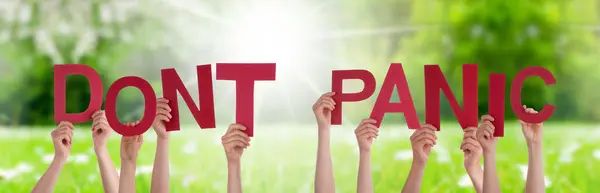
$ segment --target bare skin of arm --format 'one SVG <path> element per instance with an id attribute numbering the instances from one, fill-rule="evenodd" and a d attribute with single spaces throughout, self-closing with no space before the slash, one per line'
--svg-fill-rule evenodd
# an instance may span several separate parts
<path id="1" fill-rule="evenodd" d="M 464 134 L 463 141 L 461 145 L 461 149 L 464 153 L 464 166 L 471 180 L 475 190 L 478 193 L 483 193 L 483 182 L 484 172 L 480 165 L 481 163 L 482 149 L 481 144 L 477 141 L 476 134 L 477 128 L 473 127 L 469 127 L 463 130 Z"/>
<path id="2" fill-rule="evenodd" d="M 121 169 L 119 183 L 119 193 L 132 193 L 136 192 L 136 179 L 135 181 L 136 173 L 136 163 L 140 148 L 143 142 L 143 135 L 137 135 L 135 136 L 123 136 L 121 142 Z M 130 124 L 130 127 L 138 123 Z"/>
<path id="3" fill-rule="evenodd" d="M 151 193 L 168 193 L 170 189 L 170 185 L 169 154 L 169 135 L 166 129 L 166 122 L 169 122 L 172 117 L 170 113 L 171 109 L 168 105 L 168 100 L 163 98 L 157 99 L 157 113 L 155 119 L 153 123 L 153 127 L 157 135 L 157 147 L 155 155 L 155 159 L 153 168 L 151 186 Z"/>
<path id="4" fill-rule="evenodd" d="M 437 137 L 435 133 L 437 129 L 431 125 L 427 124 L 416 130 L 410 138 L 412 146 L 413 154 L 413 160 L 410 172 L 403 188 L 402 193 L 419 193 L 421 190 L 422 179 L 424 174 L 425 166 L 427 162 L 432 146 L 433 148 L 436 144 Z"/>
<path id="5" fill-rule="evenodd" d="M 226 132 L 222 138 L 222 144 L 224 148 L 226 154 L 228 165 L 228 178 L 227 193 L 242 193 L 241 172 L 241 157 L 244 151 L 250 144 L 250 137 L 243 131 L 247 129 L 245 126 L 238 124 L 231 124 Z"/>
<path id="6" fill-rule="evenodd" d="M 330 92 L 321 96 L 317 102 L 313 105 L 313 109 L 318 125 L 318 143 L 315 179 L 315 193 L 335 193 L 335 183 L 332 162 L 330 144 L 331 111 L 335 108 L 335 103 L 332 97 L 335 93 Z"/>
<path id="7" fill-rule="evenodd" d="M 360 155 L 359 162 L 359 166 L 357 182 L 357 193 L 373 193 L 374 191 L 372 180 L 371 161 L 371 147 L 374 140 L 378 135 L 379 130 L 374 124 L 377 122 L 373 119 L 363 119 L 355 131 L 355 133 L 358 143 Z"/>
<path id="8" fill-rule="evenodd" d="M 70 122 L 61 122 L 55 130 L 51 134 L 54 146 L 55 152 L 54 158 L 50 165 L 46 171 L 36 184 L 31 192 L 34 193 L 52 193 L 54 190 L 56 182 L 70 152 L 72 145 L 72 139 L 74 127 Z"/>
<path id="9" fill-rule="evenodd" d="M 524 135 L 527 142 L 528 150 L 528 160 L 529 158 L 527 177 L 525 189 L 525 193 L 545 193 L 545 185 L 543 165 L 542 137 L 543 133 L 543 123 L 532 124 L 534 123 L 527 123 L 521 120 L 520 121 L 521 126 Z M 537 114 L 538 112 L 533 109 L 524 106 L 527 113 L 532 114 Z"/>
<path id="10" fill-rule="evenodd" d="M 117 172 L 114 164 L 107 149 L 107 143 L 113 131 L 109 125 L 106 118 L 105 114 L 103 110 L 99 110 L 92 115 L 93 122 L 92 129 L 92 133 L 94 148 L 97 158 L 103 186 L 105 193 L 117 193 L 119 185 L 119 176 Z"/>
<path id="11" fill-rule="evenodd" d="M 481 119 L 481 123 L 478 129 L 476 134 L 477 138 L 481 145 L 483 150 L 484 162 L 483 192 L 488 193 L 497 193 L 501 192 L 499 181 L 496 168 L 496 146 L 498 139 L 493 136 L 494 130 L 495 128 L 491 122 L 494 121 L 494 118 L 488 115 L 484 115 Z"/>

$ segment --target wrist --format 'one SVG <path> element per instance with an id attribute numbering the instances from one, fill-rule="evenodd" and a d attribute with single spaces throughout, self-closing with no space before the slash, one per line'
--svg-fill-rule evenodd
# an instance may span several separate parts
<path id="1" fill-rule="evenodd" d="M 413 160 L 412 164 L 411 169 L 424 169 L 426 164 L 426 161 Z"/>
<path id="2" fill-rule="evenodd" d="M 495 158 L 496 153 L 495 150 L 494 148 L 494 150 L 484 151 L 483 154 L 484 160 L 485 162 L 485 158 Z"/>
<path id="3" fill-rule="evenodd" d="M 67 156 L 55 156 L 52 161 L 52 163 L 63 165 L 67 162 Z"/>
<path id="4" fill-rule="evenodd" d="M 484 171 L 483 170 L 479 165 L 473 165 L 475 166 L 471 166 L 465 167 L 466 170 L 469 175 L 474 174 L 476 174 Z"/>
<path id="5" fill-rule="evenodd" d="M 240 161 L 238 160 L 228 160 L 228 168 L 232 169 L 237 168 L 241 167 L 240 166 Z"/>
<path id="6" fill-rule="evenodd" d="M 318 127 L 319 131 L 325 130 L 329 130 L 330 128 L 330 124 L 326 124 L 318 123 Z"/>

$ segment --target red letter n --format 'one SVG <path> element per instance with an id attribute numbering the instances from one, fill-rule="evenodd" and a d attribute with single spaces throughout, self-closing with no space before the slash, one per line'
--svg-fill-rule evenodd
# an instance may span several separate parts
<path id="1" fill-rule="evenodd" d="M 163 97 L 169 100 L 169 106 L 172 110 L 171 113 L 172 117 L 169 122 L 166 123 L 167 131 L 180 130 L 180 118 L 179 113 L 177 92 L 181 95 L 199 126 L 203 129 L 216 127 L 214 104 L 214 99 L 212 83 L 212 79 L 211 64 L 199 65 L 196 67 L 197 73 L 197 80 L 199 100 L 200 105 L 198 108 L 175 69 L 165 69 L 161 70 L 162 85 L 163 91 Z"/>
<path id="2" fill-rule="evenodd" d="M 438 65 L 425 65 L 424 68 L 426 105 L 426 123 L 430 124 L 440 130 L 440 91 L 442 91 L 446 97 L 459 123 L 463 129 L 470 127 L 478 127 L 478 67 L 475 63 L 469 65 L 463 65 L 463 108 L 461 109 L 446 80 L 441 70 Z"/>

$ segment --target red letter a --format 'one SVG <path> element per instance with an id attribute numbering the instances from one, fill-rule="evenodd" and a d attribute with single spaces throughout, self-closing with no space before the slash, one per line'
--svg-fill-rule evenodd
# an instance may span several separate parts
<path id="1" fill-rule="evenodd" d="M 385 114 L 389 112 L 403 112 L 407 123 L 408 127 L 412 129 L 416 129 L 420 128 L 419 122 L 410 92 L 408 86 L 402 66 L 400 63 L 392 63 L 389 68 L 378 97 L 371 113 L 370 118 L 377 120 L 376 126 L 379 127 Z M 399 93 L 400 102 L 394 103 L 389 102 L 395 85 Z"/>

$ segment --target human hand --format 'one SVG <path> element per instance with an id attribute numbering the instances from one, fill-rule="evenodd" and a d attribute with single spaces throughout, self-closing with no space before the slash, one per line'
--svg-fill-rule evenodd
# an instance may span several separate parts
<path id="1" fill-rule="evenodd" d="M 58 159 L 62 161 L 66 161 L 67 157 L 68 157 L 72 146 L 72 139 L 74 127 L 72 123 L 70 122 L 65 121 L 61 121 L 55 130 L 51 132 L 51 136 L 53 141 L 55 152 L 55 159 Z"/>
<path id="2" fill-rule="evenodd" d="M 525 138 L 528 145 L 537 144 L 538 144 L 542 143 L 543 123 L 527 123 L 521 120 L 518 121 L 521 125 L 523 134 Z M 524 104 L 522 108 L 525 108 L 526 113 L 533 114 L 537 114 L 538 112 L 531 108 L 527 108 Z"/>
<path id="3" fill-rule="evenodd" d="M 495 120 L 494 119 L 494 118 L 489 115 L 483 115 L 481 119 L 481 123 L 478 128 L 476 132 L 477 139 L 481 145 L 484 153 L 495 153 L 496 148 L 496 144 L 498 140 L 493 134 L 494 134 L 495 126 L 490 122 Z"/>
<path id="4" fill-rule="evenodd" d="M 97 110 L 92 116 L 93 122 L 92 129 L 92 133 L 94 149 L 98 149 L 105 148 L 108 140 L 112 134 L 113 130 L 108 123 L 105 115 L 105 111 L 103 110 Z"/>
<path id="5" fill-rule="evenodd" d="M 373 140 L 378 137 L 379 128 L 375 127 L 376 120 L 368 118 L 369 119 L 363 119 L 355 130 L 355 134 L 358 142 L 360 152 L 370 152 Z"/>
<path id="6" fill-rule="evenodd" d="M 437 136 L 436 136 L 435 132 L 437 129 L 433 126 L 429 124 L 421 125 L 421 128 L 415 131 L 410 137 L 413 154 L 413 163 L 420 164 L 425 164 L 427 161 L 430 154 L 431 148 L 436 145 Z"/>
<path id="7" fill-rule="evenodd" d="M 165 126 L 166 122 L 169 122 L 172 117 L 171 113 L 171 109 L 168 104 L 169 102 L 170 101 L 164 98 L 160 98 L 158 99 L 157 100 L 157 105 L 156 116 L 153 123 L 153 127 L 156 133 L 158 138 L 161 139 L 168 138 L 168 133 Z"/>
<path id="8" fill-rule="evenodd" d="M 243 131 L 247 129 L 245 126 L 238 124 L 231 124 L 227 131 L 221 139 L 222 140 L 222 144 L 226 153 L 227 161 L 230 162 L 234 162 L 239 163 L 244 150 L 249 147 L 250 137 Z"/>
<path id="9" fill-rule="evenodd" d="M 476 133 L 478 128 L 473 127 L 469 127 L 463 130 L 464 136 L 460 148 L 464 153 L 464 166 L 468 173 L 475 170 L 481 170 L 480 163 L 482 152 L 483 151 L 481 145 L 477 140 Z"/>
<path id="10" fill-rule="evenodd" d="M 123 136 L 121 142 L 121 160 L 127 162 L 135 162 L 137 159 L 139 152 L 140 149 L 143 142 L 143 135 L 136 135 L 134 136 Z M 128 123 L 125 125 L 130 126 L 134 126 L 136 125 L 140 122 L 138 121 L 134 123 Z"/>
<path id="11" fill-rule="evenodd" d="M 324 94 L 317 100 L 313 106 L 313 111 L 317 121 L 319 128 L 328 128 L 331 124 L 331 113 L 335 108 L 335 103 L 332 97 L 335 93 L 333 92 L 329 92 Z"/>

